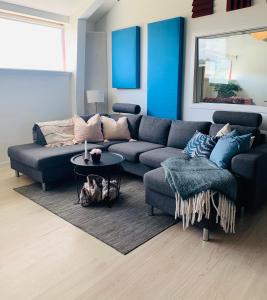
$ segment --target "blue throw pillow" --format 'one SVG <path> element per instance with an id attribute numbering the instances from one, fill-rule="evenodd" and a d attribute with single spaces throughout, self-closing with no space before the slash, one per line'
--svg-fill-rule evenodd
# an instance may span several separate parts
<path id="1" fill-rule="evenodd" d="M 235 137 L 239 136 L 239 134 L 237 130 L 236 129 L 227 134 L 222 137 L 222 138 L 229 137 Z"/>
<path id="2" fill-rule="evenodd" d="M 233 157 L 239 153 L 248 151 L 250 147 L 251 134 L 240 136 L 227 135 L 220 139 L 213 150 L 210 156 L 210 160 L 215 163 L 218 167 L 223 168 L 225 169 L 230 167 L 230 164 Z"/>
<path id="3" fill-rule="evenodd" d="M 251 142 L 252 134 L 248 134 L 244 135 L 236 137 L 237 141 L 239 142 L 240 148 L 240 153 L 243 153 L 249 151 L 251 147 Z"/>
<path id="4" fill-rule="evenodd" d="M 208 135 L 203 134 L 197 131 L 196 132 L 187 145 L 183 152 L 191 157 L 204 157 L 209 158 L 211 153 L 215 146 L 218 140 L 218 137 L 212 137 Z"/>

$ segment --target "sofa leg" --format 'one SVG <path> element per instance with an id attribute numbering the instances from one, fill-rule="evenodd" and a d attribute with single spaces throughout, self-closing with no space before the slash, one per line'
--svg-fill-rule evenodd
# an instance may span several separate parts
<path id="1" fill-rule="evenodd" d="M 20 177 L 20 175 L 19 171 L 16 170 L 15 172 L 15 176 L 18 177 Z"/>
<path id="2" fill-rule="evenodd" d="M 150 205 L 148 207 L 148 214 L 149 216 L 153 216 L 154 214 L 154 207 Z"/>
<path id="3" fill-rule="evenodd" d="M 209 230 L 205 228 L 203 228 L 203 239 L 202 237 L 203 241 L 209 241 Z"/>
<path id="4" fill-rule="evenodd" d="M 46 183 L 42 183 L 42 189 L 45 193 L 47 191 L 47 187 Z"/>

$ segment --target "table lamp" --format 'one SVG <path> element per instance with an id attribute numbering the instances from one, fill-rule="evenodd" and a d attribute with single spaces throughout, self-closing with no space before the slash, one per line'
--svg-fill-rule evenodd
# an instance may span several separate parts
<path id="1" fill-rule="evenodd" d="M 87 90 L 86 93 L 87 99 L 87 103 L 90 104 L 94 103 L 95 105 L 95 113 L 97 113 L 97 104 L 100 103 L 104 103 L 105 99 L 104 95 L 104 91 L 94 90 Z"/>

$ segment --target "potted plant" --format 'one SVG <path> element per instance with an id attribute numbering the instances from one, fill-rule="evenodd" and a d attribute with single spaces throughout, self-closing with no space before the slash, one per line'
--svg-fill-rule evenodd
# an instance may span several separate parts
<path id="1" fill-rule="evenodd" d="M 213 84 L 214 88 L 214 89 L 218 94 L 217 93 L 217 98 L 225 98 L 236 97 L 238 92 L 242 91 L 242 88 L 236 83 L 232 81 L 231 81 L 227 84 Z"/>

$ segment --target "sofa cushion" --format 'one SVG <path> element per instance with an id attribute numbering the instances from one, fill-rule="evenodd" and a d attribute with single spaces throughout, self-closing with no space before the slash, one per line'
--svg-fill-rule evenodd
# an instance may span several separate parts
<path id="1" fill-rule="evenodd" d="M 140 124 L 139 131 L 139 140 L 148 142 L 162 145 L 166 145 L 171 124 L 171 120 L 156 118 L 155 117 L 143 116 Z"/>
<path id="2" fill-rule="evenodd" d="M 160 167 L 162 162 L 170 158 L 175 157 L 180 153 L 183 151 L 180 149 L 169 147 L 165 147 L 167 148 L 154 149 L 156 150 L 149 151 L 141 154 L 139 158 L 140 162 L 147 166 L 151 167 L 152 168 L 158 168 Z"/>
<path id="3" fill-rule="evenodd" d="M 262 115 L 257 113 L 243 112 L 223 111 L 215 111 L 213 115 L 213 119 L 214 123 L 220 124 L 224 124 L 229 123 L 232 125 L 238 125 L 250 127 L 259 127 L 262 123 Z"/>
<path id="4" fill-rule="evenodd" d="M 122 143 L 125 143 L 129 141 L 127 140 L 114 140 L 110 141 L 98 142 L 98 145 L 100 145 L 104 148 L 103 149 L 107 150 L 110 146 Z"/>
<path id="5" fill-rule="evenodd" d="M 84 150 L 84 144 L 61 147 L 53 148 L 44 147 L 36 144 L 24 144 L 26 145 L 13 146 L 8 148 L 8 154 L 10 158 L 28 166 L 32 168 L 40 170 L 44 170 L 50 168 L 60 167 L 62 165 L 70 164 L 70 158 L 73 156 L 83 152 Z M 95 148 L 102 148 L 102 146 L 95 144 L 88 144 L 88 150 Z"/>
<path id="6" fill-rule="evenodd" d="M 125 115 L 115 114 L 111 114 L 110 117 L 116 121 L 120 118 L 120 117 L 125 116 L 127 117 L 128 125 L 129 130 L 132 138 L 137 140 L 138 138 L 138 133 L 140 124 L 142 117 L 141 115 Z"/>
<path id="7" fill-rule="evenodd" d="M 192 138 L 196 131 L 198 131 L 204 134 L 208 134 L 210 127 L 211 123 L 209 122 L 199 122 L 183 121 L 177 120 L 179 121 L 172 121 L 167 146 L 169 147 L 173 147 L 181 149 L 184 149 L 191 138 Z"/>
<path id="8" fill-rule="evenodd" d="M 162 145 L 156 144 L 141 141 L 138 141 L 134 142 L 130 142 L 113 145 L 109 147 L 109 151 L 123 155 L 126 160 L 132 162 L 138 162 L 139 160 L 139 155 L 144 152 L 163 147 Z"/>
<path id="9" fill-rule="evenodd" d="M 150 188 L 149 189 L 164 195 L 175 198 L 175 195 L 169 184 L 166 182 L 165 177 L 165 173 L 163 168 L 161 167 L 146 173 L 144 176 L 144 184 L 146 188 Z"/>

